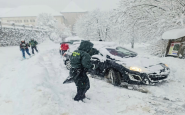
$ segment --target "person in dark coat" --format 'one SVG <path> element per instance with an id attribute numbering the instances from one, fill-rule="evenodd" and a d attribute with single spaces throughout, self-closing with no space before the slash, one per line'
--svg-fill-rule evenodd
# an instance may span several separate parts
<path id="1" fill-rule="evenodd" d="M 27 54 L 31 57 L 31 54 L 29 52 L 28 46 L 29 48 L 30 46 L 27 42 L 26 44 L 24 40 L 21 40 L 20 49 L 20 51 L 22 51 L 23 58 L 25 59 L 26 58 L 25 55 L 25 50 Z"/>
<path id="2" fill-rule="evenodd" d="M 90 69 L 95 69 L 95 66 L 91 64 L 91 55 L 90 57 L 89 53 L 93 46 L 93 43 L 92 43 L 88 41 L 82 41 L 77 51 L 76 49 L 72 54 L 70 58 L 71 66 L 70 72 L 70 76 L 72 76 L 75 83 L 77 87 L 77 93 L 75 97 L 74 98 L 75 101 L 83 100 L 85 98 L 85 94 L 90 87 L 89 79 L 87 75 L 86 74 L 87 70 Z"/>
<path id="3" fill-rule="evenodd" d="M 29 45 L 31 45 L 32 53 L 33 54 L 34 54 L 34 50 L 35 48 L 36 52 L 38 52 L 37 47 L 38 42 L 33 39 L 32 38 L 30 42 L 29 40 Z"/>

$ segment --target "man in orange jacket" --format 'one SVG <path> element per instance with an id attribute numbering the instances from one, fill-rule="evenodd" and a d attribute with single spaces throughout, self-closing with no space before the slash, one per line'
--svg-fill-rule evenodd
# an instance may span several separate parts
<path id="1" fill-rule="evenodd" d="M 63 42 L 61 45 L 62 56 L 69 48 L 69 45 L 67 43 Z"/>

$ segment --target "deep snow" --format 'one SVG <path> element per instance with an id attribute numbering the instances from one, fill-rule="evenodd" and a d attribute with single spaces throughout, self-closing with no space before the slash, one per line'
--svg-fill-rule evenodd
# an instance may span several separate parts
<path id="1" fill-rule="evenodd" d="M 21 53 L 19 50 L 18 46 L 10 47 L 0 47 L 0 115 L 149 115 L 147 114 L 155 115 L 180 115 L 185 113 L 185 67 L 185 60 L 178 59 L 170 57 L 164 58 L 160 58 L 148 55 L 145 51 L 145 44 L 136 44 L 135 50 L 140 54 L 160 61 L 167 64 L 171 68 L 171 72 L 169 78 L 164 82 L 156 86 L 142 86 L 150 91 L 147 93 L 143 93 L 114 86 L 102 80 L 96 79 L 90 77 L 90 82 L 91 86 L 90 90 L 86 94 L 91 100 L 86 99 L 85 102 L 87 103 L 80 102 L 76 102 L 72 99 L 76 93 L 76 88 L 74 83 L 68 84 L 62 84 L 68 75 L 68 71 L 65 67 L 62 60 L 61 56 L 59 54 L 59 44 L 52 43 L 52 42 L 48 40 L 38 46 L 40 52 L 34 56 L 29 59 L 21 61 Z"/>

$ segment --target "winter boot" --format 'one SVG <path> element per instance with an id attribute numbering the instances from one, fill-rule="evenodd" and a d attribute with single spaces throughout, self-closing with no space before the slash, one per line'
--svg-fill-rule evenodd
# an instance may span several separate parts
<path id="1" fill-rule="evenodd" d="M 83 93 L 81 89 L 79 88 L 77 88 L 77 93 L 75 97 L 74 98 L 75 102 L 76 101 L 82 100 L 82 93 Z"/>
<path id="2" fill-rule="evenodd" d="M 84 93 L 81 97 L 81 100 L 85 99 L 86 97 Z"/>

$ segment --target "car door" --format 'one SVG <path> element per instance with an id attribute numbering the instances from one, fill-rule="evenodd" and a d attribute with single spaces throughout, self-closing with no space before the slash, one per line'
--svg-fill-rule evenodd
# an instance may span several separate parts
<path id="1" fill-rule="evenodd" d="M 99 61 L 103 59 L 100 59 L 104 57 L 100 54 L 96 54 L 98 55 L 93 55 L 91 58 L 91 63 L 95 65 L 95 67 L 98 67 L 94 70 L 91 70 L 91 74 L 96 75 L 98 75 L 102 77 L 104 76 L 104 74 L 105 62 L 103 61 Z"/>

